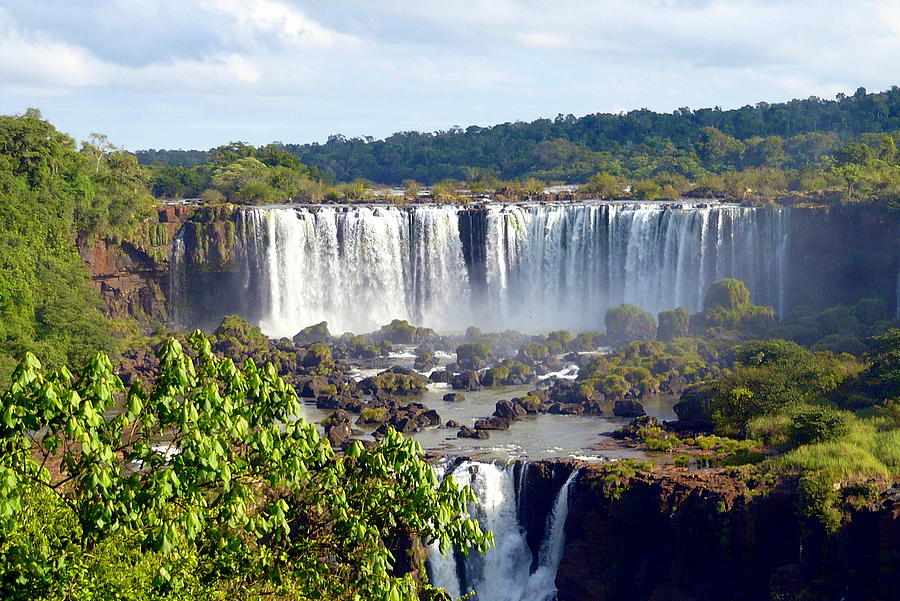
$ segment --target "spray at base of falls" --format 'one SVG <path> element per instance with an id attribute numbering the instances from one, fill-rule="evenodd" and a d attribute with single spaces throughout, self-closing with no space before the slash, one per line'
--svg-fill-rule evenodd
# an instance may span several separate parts
<path id="1" fill-rule="evenodd" d="M 269 336 L 291 336 L 309 324 L 327 321 L 332 332 L 369 332 L 397 318 L 445 332 L 464 330 L 467 325 L 532 332 L 539 314 L 541 331 L 561 328 L 581 331 L 600 330 L 606 309 L 626 301 L 652 312 L 683 306 L 691 312 L 700 311 L 707 285 L 726 276 L 742 279 L 752 291 L 755 302 L 784 309 L 789 235 L 789 210 L 687 202 L 588 202 L 571 204 L 495 205 L 471 209 L 451 205 L 274 207 L 250 208 L 239 213 L 235 236 L 241 289 L 233 291 Z"/>
<path id="2" fill-rule="evenodd" d="M 467 558 L 456 552 L 443 555 L 434 544 L 429 550 L 428 568 L 432 584 L 444 588 L 455 597 L 473 590 L 477 592 L 474 601 L 553 601 L 556 597 L 555 577 L 565 546 L 565 524 L 568 514 L 569 494 L 579 472 L 574 470 L 560 488 L 546 522 L 536 562 L 527 541 L 527 533 L 521 522 L 522 505 L 528 484 L 528 463 L 522 463 L 517 486 L 514 465 L 500 466 L 490 463 L 463 461 L 450 471 L 459 484 L 471 486 L 479 502 L 470 508 L 470 514 L 478 519 L 483 529 L 492 531 L 496 545 L 483 556 L 473 552 Z"/>

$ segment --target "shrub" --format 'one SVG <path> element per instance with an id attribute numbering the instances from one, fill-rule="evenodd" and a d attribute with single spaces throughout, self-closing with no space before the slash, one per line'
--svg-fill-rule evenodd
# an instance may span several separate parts
<path id="1" fill-rule="evenodd" d="M 774 414 L 758 416 L 749 422 L 748 433 L 748 437 L 769 446 L 784 446 L 790 443 L 792 438 L 791 433 L 791 416 L 786 413 L 778 413 Z"/>
<path id="2" fill-rule="evenodd" d="M 457 361 L 461 368 L 466 369 L 478 369 L 484 366 L 488 359 L 493 356 L 493 348 L 488 342 L 469 342 L 461 345 L 456 349 Z"/>
<path id="3" fill-rule="evenodd" d="M 659 339 L 667 342 L 677 338 L 686 337 L 688 333 L 690 321 L 690 315 L 686 309 L 680 307 L 676 309 L 668 311 L 663 311 L 658 314 L 658 320 L 659 324 L 657 334 Z"/>
<path id="4" fill-rule="evenodd" d="M 305 348 L 305 352 L 302 363 L 306 367 L 312 368 L 321 373 L 325 373 L 333 369 L 335 365 L 332 353 L 332 348 L 329 344 L 320 342 L 312 344 Z"/>
<path id="5" fill-rule="evenodd" d="M 649 438 L 644 441 L 646 446 L 649 451 L 667 451 L 673 446 L 673 442 L 671 440 L 663 438 Z"/>
<path id="6" fill-rule="evenodd" d="M 887 304 L 884 299 L 878 298 L 866 298 L 860 300 L 853 306 L 852 311 L 854 317 L 860 322 L 867 325 L 871 325 L 882 319 L 888 318 L 889 314 Z"/>
<path id="7" fill-rule="evenodd" d="M 382 340 L 390 342 L 394 344 L 411 344 L 417 341 L 418 328 L 410 324 L 405 320 L 394 319 L 391 323 L 381 327 L 379 331 L 375 333 L 373 337 L 377 340 Z"/>
<path id="8" fill-rule="evenodd" d="M 809 474 L 801 479 L 799 489 L 798 511 L 803 519 L 810 525 L 822 528 L 826 533 L 831 534 L 837 531 L 841 523 L 841 515 L 836 506 L 839 497 L 832 482 L 822 474 Z"/>
<path id="9" fill-rule="evenodd" d="M 791 420 L 790 429 L 790 435 L 792 442 L 796 445 L 824 442 L 838 438 L 848 433 L 849 429 L 848 417 L 845 413 L 826 407 L 808 406 L 800 409 Z"/>
<path id="10" fill-rule="evenodd" d="M 224 317 L 222 321 L 213 334 L 216 339 L 231 338 L 239 342 L 245 346 L 260 346 L 264 347 L 268 346 L 269 340 L 262 332 L 259 327 L 253 326 L 243 318 L 235 315 L 229 315 Z"/>
<path id="11" fill-rule="evenodd" d="M 709 310 L 715 308 L 723 308 L 729 310 L 739 309 L 750 304 L 750 292 L 746 285 L 741 280 L 733 279 L 724 279 L 712 283 L 707 290 L 704 302 L 704 310 Z"/>
<path id="12" fill-rule="evenodd" d="M 363 380 L 362 384 L 364 388 L 372 392 L 381 391 L 401 395 L 418 394 L 423 392 L 427 389 L 427 385 L 425 381 L 415 376 L 391 372 L 384 372 L 375 376 Z"/>
<path id="13" fill-rule="evenodd" d="M 594 349 L 596 345 L 594 332 L 583 332 L 578 334 L 569 346 L 572 350 L 579 351 L 588 351 Z"/>
<path id="14" fill-rule="evenodd" d="M 635 306 L 627 303 L 617 307 L 610 308 L 605 315 L 605 322 L 609 339 L 618 345 L 629 341 L 641 339 L 656 339 L 656 326 L 653 315 Z"/>
<path id="15" fill-rule="evenodd" d="M 546 345 L 538 343 L 528 343 L 519 348 L 518 357 L 521 360 L 525 360 L 529 359 L 536 360 L 544 359 L 548 357 L 550 353 L 548 348 Z"/>
<path id="16" fill-rule="evenodd" d="M 852 314 L 848 308 L 843 306 L 838 306 L 822 311 L 816 318 L 820 332 L 824 334 L 837 334 L 852 335 L 859 329 L 859 322 Z"/>
<path id="17" fill-rule="evenodd" d="M 576 337 L 570 332 L 566 330 L 559 330 L 551 332 L 546 336 L 550 340 L 557 341 L 564 347 L 570 344 Z"/>
<path id="18" fill-rule="evenodd" d="M 386 423 L 389 418 L 389 412 L 387 407 L 364 407 L 361 412 L 359 422 L 365 424 L 379 424 Z"/>
<path id="19" fill-rule="evenodd" d="M 550 339 L 546 343 L 545 345 L 549 353 L 553 354 L 557 354 L 563 352 L 564 348 L 563 344 L 559 341 Z"/>
<path id="20" fill-rule="evenodd" d="M 650 462 L 640 462 L 630 459 L 626 459 L 613 462 L 604 467 L 606 473 L 601 481 L 603 494 L 608 498 L 613 499 L 619 499 L 629 489 L 629 482 L 639 471 L 652 471 L 654 465 Z"/>

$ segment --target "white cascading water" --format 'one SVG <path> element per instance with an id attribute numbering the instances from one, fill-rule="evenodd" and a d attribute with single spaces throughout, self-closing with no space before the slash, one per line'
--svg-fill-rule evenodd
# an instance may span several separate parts
<path id="1" fill-rule="evenodd" d="M 481 269 L 466 264 L 464 244 L 460 241 L 461 207 L 421 205 L 404 208 L 389 206 L 294 207 L 252 208 L 241 213 L 237 235 L 247 279 L 245 293 L 252 296 L 262 330 L 273 336 L 291 336 L 304 327 L 325 320 L 332 332 L 370 332 L 396 318 L 445 332 L 461 331 L 470 324 L 493 330 L 512 328 L 527 332 L 562 328 L 581 331 L 602 330 L 606 309 L 626 301 L 652 312 L 683 306 L 692 313 L 700 310 L 707 285 L 720 278 L 735 277 L 746 282 L 757 303 L 772 305 L 780 312 L 785 306 L 785 283 L 789 224 L 787 210 L 747 208 L 724 204 L 637 202 L 586 202 L 569 204 L 489 205 L 483 210 L 484 230 L 468 233 L 466 245 L 478 247 L 475 255 L 484 257 Z"/>
<path id="2" fill-rule="evenodd" d="M 425 206 L 408 211 L 386 206 L 374 207 L 256 208 L 243 213 L 239 231 L 249 274 L 268 288 L 261 299 L 266 304 L 260 324 L 265 333 L 275 336 L 290 336 L 309 324 L 326 321 L 334 332 L 365 332 L 396 319 L 405 319 L 419 323 L 439 324 L 452 329 L 465 327 L 465 320 L 456 323 L 456 303 L 465 303 L 469 296 L 456 208 Z"/>
<path id="3" fill-rule="evenodd" d="M 483 529 L 492 531 L 496 544 L 484 556 L 472 552 L 459 566 L 455 553 L 441 554 L 436 545 L 429 549 L 428 567 L 432 584 L 445 589 L 455 598 L 472 590 L 477 591 L 472 601 L 552 601 L 556 596 L 555 578 L 565 543 L 564 527 L 568 512 L 568 493 L 577 476 L 577 471 L 573 472 L 559 492 L 551 514 L 548 518 L 535 572 L 531 571 L 532 555 L 527 543 L 526 532 L 519 522 L 517 508 L 518 500 L 513 467 L 464 460 L 452 472 L 459 485 L 470 485 L 479 501 L 470 508 L 471 515 L 477 518 Z M 522 479 L 526 476 L 527 470 L 523 470 Z M 524 479 L 519 489 L 524 489 Z"/>
<path id="4" fill-rule="evenodd" d="M 180 329 L 185 327 L 183 316 L 183 307 L 184 301 L 182 297 L 183 288 L 180 281 L 184 277 L 185 261 L 184 229 L 181 229 L 173 242 L 172 250 L 170 256 L 169 281 L 168 280 L 169 296 L 169 321 L 172 326 Z"/>
<path id="5" fill-rule="evenodd" d="M 568 505 L 569 493 L 578 476 L 578 470 L 574 470 L 563 485 L 557 497 L 552 513 L 548 518 L 546 532 L 540 551 L 537 568 L 529 577 L 522 601 L 552 601 L 556 599 L 557 588 L 555 582 L 556 574 L 563 555 L 565 544 L 565 525 L 568 515 Z"/>
<path id="6" fill-rule="evenodd" d="M 779 311 L 783 309 L 788 236 L 787 211 L 747 208 L 732 205 L 672 203 L 583 203 L 530 206 L 512 205 L 490 206 L 487 210 L 486 289 L 487 301 L 476 313 L 475 323 L 489 321 L 492 315 L 503 315 L 504 326 L 526 330 L 537 317 L 544 329 L 565 328 L 579 330 L 596 329 L 606 309 L 626 301 L 654 313 L 681 306 L 692 312 L 700 311 L 707 286 L 719 278 L 734 277 L 745 281 L 758 302 L 773 305 Z"/>

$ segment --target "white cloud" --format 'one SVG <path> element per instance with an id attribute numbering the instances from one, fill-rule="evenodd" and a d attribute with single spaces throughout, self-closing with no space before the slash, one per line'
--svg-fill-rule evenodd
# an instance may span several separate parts
<path id="1" fill-rule="evenodd" d="M 276 0 L 204 0 L 203 5 L 213 12 L 230 16 L 238 26 L 239 31 L 245 36 L 265 43 L 274 39 L 284 44 L 299 47 L 311 47 L 332 46 L 339 43 L 352 43 L 356 41 L 352 36 L 339 33 L 322 26 L 287 4 Z"/>
<path id="2" fill-rule="evenodd" d="M 679 106 L 734 106 L 855 90 L 859 85 L 875 91 L 896 84 L 896 66 L 900 59 L 900 0 L 795 0 L 442 0 L 434 3 L 417 0 L 111 0 L 101 3 L 87 0 L 0 1 L 0 112 L 21 111 L 38 98 L 47 115 L 70 114 L 73 129 L 94 130 L 96 115 L 120 115 L 121 123 L 104 120 L 104 129 L 118 141 L 133 146 L 211 146 L 228 140 L 225 128 L 300 142 L 334 133 L 383 136 L 394 131 L 510 121 L 564 113 L 583 114 L 616 107 L 670 110 Z M 127 117 L 132 111 L 150 115 L 140 134 Z"/>
<path id="3" fill-rule="evenodd" d="M 204 91 L 219 91 L 231 89 L 235 86 L 252 86 L 260 81 L 261 73 L 251 61 L 238 54 L 227 54 L 214 56 L 199 60 L 177 59 L 162 63 L 152 63 L 142 67 L 109 66 L 110 79 L 106 83 L 141 89 L 152 89 L 183 93 L 185 90 Z"/>
<path id="4" fill-rule="evenodd" d="M 100 84 L 104 78 L 104 65 L 83 48 L 57 40 L 43 33 L 22 31 L 4 9 L 0 8 L 0 81 L 33 84 L 43 83 L 48 85 L 71 86 L 88 86 Z"/>

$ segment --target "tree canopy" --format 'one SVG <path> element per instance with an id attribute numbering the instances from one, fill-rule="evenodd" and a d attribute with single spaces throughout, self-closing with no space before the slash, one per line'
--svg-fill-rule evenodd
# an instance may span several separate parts
<path id="1" fill-rule="evenodd" d="M 31 353 L 17 366 L 11 388 L 1 397 L 0 432 L 0 588 L 3 599 L 232 599 L 239 595 L 247 599 L 414 600 L 427 588 L 412 574 L 400 573 L 390 545 L 403 536 L 439 542 L 441 549 L 485 550 L 492 540 L 465 511 L 475 495 L 446 477 L 439 485 L 434 470 L 422 460 L 421 446 L 391 430 L 371 449 L 354 442 L 340 457 L 303 418 L 300 400 L 269 363 L 261 368 L 249 359 L 242 368 L 213 354 L 208 340 L 198 331 L 190 337 L 190 355 L 172 338 L 159 349 L 160 369 L 149 391 L 137 383 L 126 391 L 105 353 L 94 354 L 76 377 L 66 367 L 46 371 Z"/>
<path id="2" fill-rule="evenodd" d="M 82 361 L 94 351 L 116 349 L 107 324 L 97 310 L 98 298 L 91 286 L 76 247 L 76 238 L 86 239 L 97 236 L 123 237 L 145 217 L 153 201 L 146 189 L 147 169 L 139 164 L 133 155 L 118 149 L 102 136 L 96 134 L 79 148 L 72 138 L 59 132 L 33 109 L 20 116 L 0 116 L 0 245 L 0 383 L 5 382 L 14 365 L 13 358 L 29 350 L 42 356 L 50 365 L 57 366 L 69 361 Z"/>

